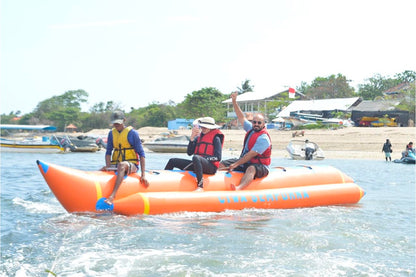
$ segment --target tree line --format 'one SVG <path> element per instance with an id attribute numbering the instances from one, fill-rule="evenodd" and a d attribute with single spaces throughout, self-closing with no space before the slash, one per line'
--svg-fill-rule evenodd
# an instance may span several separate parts
<path id="1" fill-rule="evenodd" d="M 278 111 L 289 104 L 292 100 L 341 98 L 358 96 L 366 100 L 379 100 L 399 97 L 400 103 L 397 108 L 415 113 L 415 85 L 416 71 L 407 70 L 392 77 L 384 76 L 377 74 L 370 78 L 363 84 L 359 84 L 357 93 L 350 84 L 351 80 L 348 80 L 343 74 L 332 75 L 325 77 L 317 77 L 310 83 L 302 82 L 296 89 L 296 99 L 289 99 L 288 91 L 278 94 L 273 100 L 268 102 L 266 107 L 263 111 L 268 118 L 273 118 Z M 89 95 L 86 91 L 80 89 L 67 91 L 61 95 L 54 96 L 39 102 L 32 112 L 22 115 L 20 111 L 13 112 L 1 115 L 1 124 L 43 124 L 56 126 L 58 131 L 64 131 L 66 126 L 71 123 L 76 125 L 79 131 L 86 132 L 90 130 L 108 128 L 111 114 L 115 110 L 122 110 L 120 104 L 113 101 L 96 103 L 86 112 L 81 111 L 81 104 L 86 103 Z M 188 119 L 209 116 L 213 117 L 218 122 L 227 122 L 226 116 L 227 108 L 222 102 L 229 98 L 230 94 L 225 94 L 213 87 L 207 87 L 188 93 L 180 104 L 172 101 L 165 103 L 154 102 L 145 107 L 135 108 L 125 112 L 127 120 L 126 124 L 138 128 L 149 126 L 156 127 L 166 127 L 168 122 L 177 118 L 184 118 Z M 410 84 L 398 95 L 384 95 L 383 92 L 402 83 Z M 250 80 L 246 79 L 236 90 L 239 94 L 254 91 L 254 86 L 250 84 Z"/>

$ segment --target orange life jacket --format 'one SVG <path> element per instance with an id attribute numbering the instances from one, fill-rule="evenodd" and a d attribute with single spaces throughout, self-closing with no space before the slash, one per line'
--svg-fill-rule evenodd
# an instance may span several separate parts
<path id="1" fill-rule="evenodd" d="M 206 134 L 202 134 L 198 137 L 194 153 L 195 154 L 205 157 L 214 155 L 214 146 L 213 142 L 216 135 L 219 137 L 221 141 L 221 150 L 223 145 L 224 140 L 224 136 L 222 132 L 218 129 L 214 129 L 212 130 Z M 221 161 L 210 161 L 214 166 L 219 167 L 219 162 Z"/>
<path id="2" fill-rule="evenodd" d="M 248 138 L 251 133 L 252 133 L 247 146 L 249 151 L 252 149 L 257 139 L 260 135 L 266 134 L 269 138 L 270 142 L 270 146 L 261 154 L 259 154 L 250 160 L 251 163 L 255 163 L 259 164 L 270 165 L 271 163 L 271 151 L 272 147 L 271 140 L 270 136 L 265 128 L 255 133 L 254 129 L 251 130 L 246 133 L 244 141 L 244 145 L 245 147 Z"/>

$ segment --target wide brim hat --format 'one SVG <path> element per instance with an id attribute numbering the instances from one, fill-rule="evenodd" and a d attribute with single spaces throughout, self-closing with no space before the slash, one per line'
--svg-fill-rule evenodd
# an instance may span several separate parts
<path id="1" fill-rule="evenodd" d="M 215 120 L 211 117 L 201 117 L 203 118 L 199 118 L 194 121 L 194 124 L 198 124 L 199 126 L 204 127 L 210 129 L 217 129 L 221 127 L 217 125 L 216 126 Z"/>

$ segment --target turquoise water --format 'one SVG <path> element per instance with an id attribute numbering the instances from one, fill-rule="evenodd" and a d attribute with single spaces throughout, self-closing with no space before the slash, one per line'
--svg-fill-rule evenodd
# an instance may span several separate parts
<path id="1" fill-rule="evenodd" d="M 1 153 L 1 276 L 48 276 L 47 269 L 61 276 L 393 276 L 415 276 L 415 166 L 385 162 L 381 152 L 380 161 L 352 160 L 296 161 L 285 159 L 273 159 L 273 166 L 290 166 L 300 164 L 326 164 L 334 166 L 351 176 L 367 193 L 357 205 L 284 210 L 257 210 L 229 211 L 222 213 L 183 213 L 153 216 L 92 216 L 68 214 L 57 201 L 45 183 L 36 165 L 37 159 L 52 163 L 88 170 L 97 170 L 104 164 L 104 152 L 92 153 L 34 154 Z M 159 169 L 163 167 L 171 155 L 147 153 L 147 169 Z"/>

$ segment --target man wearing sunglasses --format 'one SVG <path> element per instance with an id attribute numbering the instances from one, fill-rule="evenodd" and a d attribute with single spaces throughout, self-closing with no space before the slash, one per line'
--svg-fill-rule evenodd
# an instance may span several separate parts
<path id="1" fill-rule="evenodd" d="M 239 158 L 237 159 L 230 159 L 221 161 L 219 170 L 233 170 L 245 172 L 238 186 L 232 185 L 232 189 L 241 190 L 245 188 L 256 178 L 261 178 L 267 176 L 269 172 L 269 168 L 271 161 L 271 151 L 272 145 L 270 136 L 265 127 L 265 120 L 263 114 L 254 114 L 253 119 L 251 122 L 247 120 L 237 102 L 237 92 L 233 92 L 231 96 L 233 107 L 239 122 L 243 127 L 246 132 L 243 149 Z"/>

